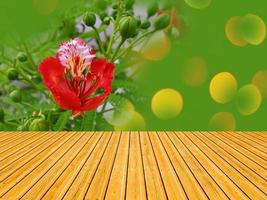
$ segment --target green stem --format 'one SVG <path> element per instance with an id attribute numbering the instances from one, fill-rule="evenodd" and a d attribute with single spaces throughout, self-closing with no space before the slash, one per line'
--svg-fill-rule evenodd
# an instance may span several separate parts
<path id="1" fill-rule="evenodd" d="M 112 63 L 115 59 L 121 47 L 124 43 L 126 40 L 127 39 L 123 38 L 122 39 L 119 44 L 115 51 L 115 52 L 111 60 Z"/>
<path id="2" fill-rule="evenodd" d="M 105 52 L 102 42 L 100 38 L 100 35 L 97 29 L 95 28 L 97 27 L 92 27 L 96 34 L 96 39 L 99 46 L 101 52 L 105 54 Z"/>
<path id="3" fill-rule="evenodd" d="M 16 123 L 11 122 L 7 121 L 6 121 L 3 123 L 9 125 L 14 126 L 18 126 L 18 124 Z"/>
<path id="4" fill-rule="evenodd" d="M 115 22 L 114 26 L 114 30 L 113 30 L 111 38 L 109 43 L 108 46 L 106 54 L 109 55 L 113 44 L 115 39 L 116 33 L 117 33 L 119 24 L 121 19 L 122 13 L 122 4 L 123 0 L 119 0 L 119 8 L 118 15 Z"/>
<path id="5" fill-rule="evenodd" d="M 40 89 L 38 85 L 33 82 L 24 72 L 22 69 L 17 66 L 17 61 L 15 58 L 14 65 L 14 69 L 15 67 L 18 72 L 23 78 L 23 79 L 33 87 L 39 90 Z"/>
<path id="6" fill-rule="evenodd" d="M 105 104 L 104 102 L 103 106 L 101 110 L 101 112 L 102 114 L 105 110 L 106 106 L 108 102 L 109 101 L 105 101 Z"/>
<path id="7" fill-rule="evenodd" d="M 101 113 L 104 113 L 115 110 L 115 108 L 110 108 L 112 109 L 105 110 Z"/>
<path id="8" fill-rule="evenodd" d="M 30 104 L 25 102 L 21 102 L 21 104 L 29 107 L 33 109 L 34 110 L 39 110 Z"/>
<path id="9" fill-rule="evenodd" d="M 115 60 L 119 59 L 121 57 L 128 52 L 128 50 L 132 49 L 137 43 L 147 36 L 156 32 L 156 30 L 151 30 L 153 31 L 149 31 L 144 34 L 141 36 L 137 38 L 131 43 L 130 43 L 128 47 L 117 56 Z"/>
<path id="10" fill-rule="evenodd" d="M 34 70 L 35 68 L 35 64 L 33 59 L 25 43 L 23 43 L 24 48 L 29 60 L 29 61 L 32 66 Z"/>
<path id="11" fill-rule="evenodd" d="M 23 65 L 21 66 L 23 70 L 32 75 L 36 75 L 36 72 L 32 70 L 26 66 L 26 67 Z"/>

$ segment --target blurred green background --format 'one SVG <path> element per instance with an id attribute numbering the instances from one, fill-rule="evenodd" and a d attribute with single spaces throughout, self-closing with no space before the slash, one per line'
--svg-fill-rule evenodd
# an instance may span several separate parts
<path id="1" fill-rule="evenodd" d="M 170 1 L 158 1 L 162 3 L 170 3 L 176 6 L 179 34 L 178 38 L 174 40 L 166 39 L 165 33 L 160 36 L 159 43 L 154 46 L 155 54 L 159 53 L 162 57 L 151 60 L 151 56 L 144 53 L 140 59 L 144 59 L 146 63 L 142 78 L 140 82 L 142 91 L 147 97 L 143 103 L 135 105 L 137 111 L 141 113 L 146 123 L 146 130 L 212 130 L 217 128 L 224 129 L 247 130 L 267 130 L 267 100 L 262 96 L 260 106 L 256 111 L 249 115 L 243 115 L 239 110 L 237 105 L 238 97 L 236 92 L 231 101 L 224 104 L 218 103 L 212 98 L 209 91 L 209 87 L 212 79 L 216 74 L 223 72 L 229 72 L 234 76 L 237 82 L 237 90 L 246 85 L 251 84 L 254 76 L 259 70 L 267 70 L 267 61 L 266 57 L 267 49 L 267 43 L 265 39 L 260 45 L 253 45 L 249 44 L 243 47 L 236 46 L 229 41 L 225 33 L 225 27 L 228 20 L 233 16 L 244 16 L 251 13 L 260 17 L 266 24 L 267 20 L 267 11 L 266 13 L 267 2 L 263 0 L 246 1 L 242 0 L 223 0 L 225 1 L 212 0 L 208 6 L 200 9 L 191 6 L 187 2 L 197 3 L 202 1 L 194 0 L 174 0 Z M 62 0 L 47 0 L 48 4 L 40 0 L 10 0 L 0 2 L 0 25 L 1 29 L 0 36 L 2 41 L 18 33 L 24 38 L 31 37 L 49 29 L 49 27 L 58 25 L 61 18 L 61 14 L 76 4 L 82 4 L 82 0 L 78 1 Z M 182 109 L 180 113 L 169 119 L 161 119 L 156 116 L 151 107 L 151 101 L 156 92 L 165 88 L 171 88 L 177 90 L 182 97 L 183 101 Z M 191 65 L 195 57 L 204 65 L 204 71 L 190 71 L 186 73 L 196 73 L 194 80 L 199 76 L 203 78 L 197 86 L 191 86 L 185 80 L 185 70 Z M 215 113 L 226 112 L 229 114 L 221 118 L 215 120 L 213 126 L 211 120 Z M 141 8 L 144 1 L 139 1 Z M 248 94 L 245 98 L 251 98 Z"/>

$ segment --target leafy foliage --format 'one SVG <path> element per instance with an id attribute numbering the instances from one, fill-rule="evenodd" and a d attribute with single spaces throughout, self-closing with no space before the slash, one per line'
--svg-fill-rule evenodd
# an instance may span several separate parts
<path id="1" fill-rule="evenodd" d="M 157 31 L 150 23 L 154 19 L 150 17 L 156 14 L 156 11 L 141 20 L 135 13 L 134 7 L 135 0 L 120 0 L 116 1 L 116 6 L 109 0 L 102 0 L 84 1 L 82 0 L 69 10 L 64 10 L 50 28 L 44 32 L 40 33 L 21 39 L 15 36 L 5 37 L 5 41 L 0 45 L 0 108 L 2 111 L 3 119 L 0 123 L 0 130 L 29 130 L 29 127 L 33 127 L 32 123 L 34 122 L 35 127 L 47 127 L 52 131 L 71 130 L 84 131 L 93 130 L 114 130 L 113 126 L 120 124 L 132 116 L 134 111 L 134 105 L 140 103 L 144 97 L 134 79 L 136 73 L 129 74 L 127 70 L 132 69 L 138 59 L 138 52 L 135 48 L 142 40 Z M 116 64 L 115 75 L 113 83 L 113 90 L 112 94 L 106 102 L 95 111 L 80 113 L 76 116 L 71 116 L 71 111 L 64 111 L 58 108 L 50 94 L 43 84 L 40 74 L 37 69 L 40 61 L 47 57 L 55 56 L 59 45 L 62 41 L 77 37 L 82 38 L 93 47 L 96 52 L 98 57 L 105 57 Z M 167 27 L 169 21 L 164 18 L 164 22 Z M 87 10 L 95 14 L 84 14 Z M 145 26 L 141 26 L 142 22 L 146 22 Z M 85 22 L 81 21 L 82 17 Z M 131 56 L 127 57 L 130 52 Z M 110 117 L 106 117 L 108 113 Z"/>

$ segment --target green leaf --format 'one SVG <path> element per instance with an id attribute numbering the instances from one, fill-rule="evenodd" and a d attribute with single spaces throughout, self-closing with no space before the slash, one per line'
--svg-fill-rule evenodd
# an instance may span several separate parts
<path id="1" fill-rule="evenodd" d="M 96 116 L 96 111 L 92 111 L 90 112 L 86 112 L 83 118 L 81 126 L 81 130 L 86 131 L 93 131 L 95 130 Z"/>
<path id="2" fill-rule="evenodd" d="M 71 116 L 71 112 L 69 111 L 64 111 L 66 112 L 62 112 L 59 117 L 56 123 L 53 127 L 53 130 L 56 131 L 60 131 L 64 129 L 68 121 L 70 116 Z"/>

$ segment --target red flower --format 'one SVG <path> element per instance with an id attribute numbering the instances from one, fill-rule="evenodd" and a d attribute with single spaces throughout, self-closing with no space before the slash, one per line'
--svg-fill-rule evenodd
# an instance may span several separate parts
<path id="1" fill-rule="evenodd" d="M 56 58 L 50 57 L 41 62 L 39 66 L 39 70 L 42 75 L 44 83 L 51 92 L 56 103 L 63 109 L 72 110 L 73 115 L 87 111 L 95 110 L 110 94 L 112 90 L 112 83 L 114 71 L 114 64 L 109 62 L 105 59 L 95 59 L 95 54 L 90 46 L 89 46 L 82 40 L 77 38 L 68 42 L 63 43 L 57 53 Z"/>

